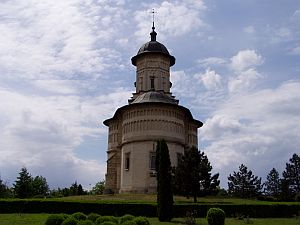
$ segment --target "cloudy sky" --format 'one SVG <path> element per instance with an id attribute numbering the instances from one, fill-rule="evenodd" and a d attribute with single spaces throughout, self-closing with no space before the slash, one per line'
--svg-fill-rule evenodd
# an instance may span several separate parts
<path id="1" fill-rule="evenodd" d="M 183 106 L 190 108 L 194 117 L 204 122 L 204 126 L 199 130 L 199 147 L 206 152 L 215 172 L 220 172 L 222 186 L 227 188 L 227 176 L 244 163 L 257 175 L 263 177 L 274 167 L 281 173 L 292 153 L 299 153 L 300 135 L 300 0 L 196 0 L 144 1 L 110 0 L 1 0 L 0 6 L 0 177 L 10 185 L 14 183 L 21 167 L 25 166 L 33 176 L 40 175 L 45 177 L 52 188 L 69 186 L 75 180 L 86 188 L 93 186 L 96 182 L 103 179 L 106 169 L 107 128 L 101 122 L 111 117 L 117 108 L 126 104 L 134 90 L 135 68 L 130 62 L 130 58 L 135 55 L 142 44 L 150 40 L 152 21 L 151 9 L 155 8 L 157 39 L 164 44 L 177 59 L 171 71 L 172 91 Z"/>

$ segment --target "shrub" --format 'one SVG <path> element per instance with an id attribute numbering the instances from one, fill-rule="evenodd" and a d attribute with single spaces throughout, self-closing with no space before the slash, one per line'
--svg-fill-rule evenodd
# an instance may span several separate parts
<path id="1" fill-rule="evenodd" d="M 141 217 L 137 217 L 133 219 L 133 223 L 134 222 L 138 225 L 150 225 L 149 220 L 148 222 L 147 218 L 143 217 L 139 216 Z"/>
<path id="2" fill-rule="evenodd" d="M 110 221 L 106 221 L 102 223 L 100 224 L 102 225 L 116 225 L 116 223 Z"/>
<path id="3" fill-rule="evenodd" d="M 125 215 L 120 218 L 120 224 L 122 224 L 127 221 L 130 221 L 134 219 L 134 216 L 132 215 L 127 214 Z"/>
<path id="4" fill-rule="evenodd" d="M 69 217 L 63 221 L 61 225 L 77 225 L 78 221 L 79 220 L 77 220 L 73 217 Z"/>
<path id="5" fill-rule="evenodd" d="M 87 220 L 89 220 L 94 222 L 101 216 L 99 214 L 95 213 L 91 213 L 87 216 Z"/>
<path id="6" fill-rule="evenodd" d="M 77 225 L 94 225 L 94 223 L 92 221 L 88 220 L 82 220 L 78 222 Z"/>
<path id="7" fill-rule="evenodd" d="M 295 197 L 295 201 L 298 202 L 300 202 L 300 192 L 298 192 Z"/>
<path id="8" fill-rule="evenodd" d="M 82 220 L 86 220 L 87 216 L 84 214 L 80 212 L 78 212 L 71 215 L 71 216 L 77 220 L 79 221 Z"/>
<path id="9" fill-rule="evenodd" d="M 104 222 L 112 222 L 114 224 L 118 224 L 118 219 L 116 217 L 112 216 L 101 216 L 96 220 L 96 224 L 99 225 L 103 225 Z"/>
<path id="10" fill-rule="evenodd" d="M 209 225 L 224 225 L 225 221 L 225 213 L 222 209 L 218 208 L 210 208 L 207 213 L 207 218 L 206 216 Z"/>
<path id="11" fill-rule="evenodd" d="M 58 215 L 50 215 L 46 220 L 45 225 L 61 225 L 62 223 L 65 219 L 64 215 L 60 214 Z"/>
<path id="12" fill-rule="evenodd" d="M 184 219 L 186 225 L 196 225 L 196 220 L 195 216 L 197 212 L 195 211 L 196 212 L 192 211 L 187 211 L 186 216 Z"/>
<path id="13" fill-rule="evenodd" d="M 122 225 L 137 225 L 137 223 L 131 220 L 128 220 L 124 222 L 123 221 Z"/>

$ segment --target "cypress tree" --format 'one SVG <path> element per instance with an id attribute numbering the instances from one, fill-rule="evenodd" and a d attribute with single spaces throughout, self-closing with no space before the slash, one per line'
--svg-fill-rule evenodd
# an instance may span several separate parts
<path id="1" fill-rule="evenodd" d="M 157 143 L 156 154 L 156 159 L 157 181 L 157 201 L 158 213 L 158 217 L 160 221 L 169 221 L 172 219 L 173 197 L 172 189 L 171 172 L 171 165 L 168 147 L 165 141 L 160 139 Z"/>

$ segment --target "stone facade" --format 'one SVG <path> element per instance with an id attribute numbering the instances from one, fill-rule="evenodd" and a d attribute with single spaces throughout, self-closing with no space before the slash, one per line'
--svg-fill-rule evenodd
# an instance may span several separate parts
<path id="1" fill-rule="evenodd" d="M 175 58 L 169 54 L 165 46 L 156 41 L 156 34 L 153 27 L 151 34 L 151 41 L 143 45 L 140 49 L 137 55 L 132 58 L 132 62 L 137 68 L 135 85 L 137 90 L 129 101 L 128 99 L 129 104 L 122 107 L 117 110 L 112 118 L 104 121 L 104 124 L 109 127 L 108 142 L 108 152 L 106 183 L 106 191 L 117 193 L 127 192 L 134 193 L 151 193 L 156 192 L 155 152 L 156 146 L 156 141 L 160 139 L 165 139 L 168 145 L 171 160 L 171 164 L 176 166 L 178 154 L 182 154 L 187 146 L 198 146 L 197 129 L 202 126 L 201 122 L 194 119 L 188 109 L 180 105 L 170 91 L 172 85 L 170 81 L 170 68 L 175 62 Z"/>

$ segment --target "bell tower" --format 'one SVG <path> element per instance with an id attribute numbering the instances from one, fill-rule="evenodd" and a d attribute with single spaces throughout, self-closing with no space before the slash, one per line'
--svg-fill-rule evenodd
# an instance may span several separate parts
<path id="1" fill-rule="evenodd" d="M 104 125 L 108 126 L 109 130 L 108 135 L 107 164 L 106 184 L 105 188 L 107 192 L 121 193 L 125 192 L 134 193 L 155 193 L 157 185 L 156 181 L 155 158 L 155 147 L 157 140 L 164 139 L 168 145 L 171 163 L 172 167 L 177 165 L 177 158 L 179 154 L 183 154 L 185 147 L 198 146 L 198 136 L 197 129 L 203 125 L 201 121 L 194 119 L 189 109 L 179 105 L 179 101 L 173 96 L 170 90 L 172 85 L 170 81 L 170 67 L 175 64 L 175 57 L 170 54 L 167 48 L 156 40 L 157 33 L 153 21 L 152 30 L 150 34 L 151 39 L 140 47 L 136 55 L 131 58 L 131 62 L 136 68 L 136 80 L 135 85 L 136 89 L 132 97 L 128 101 L 129 104 L 118 108 L 113 117 L 104 121 Z"/>
<path id="2" fill-rule="evenodd" d="M 136 56 L 132 57 L 131 61 L 134 66 L 136 66 L 136 81 L 135 83 L 136 91 L 133 95 L 132 99 L 128 101 L 130 103 L 135 100 L 137 96 L 146 92 L 153 91 L 160 92 L 169 96 L 172 97 L 170 90 L 172 85 L 170 81 L 170 67 L 175 64 L 175 57 L 169 54 L 167 48 L 156 40 L 157 33 L 155 31 L 154 23 L 153 21 L 152 32 L 150 32 L 151 40 L 143 45 L 139 50 Z"/>

